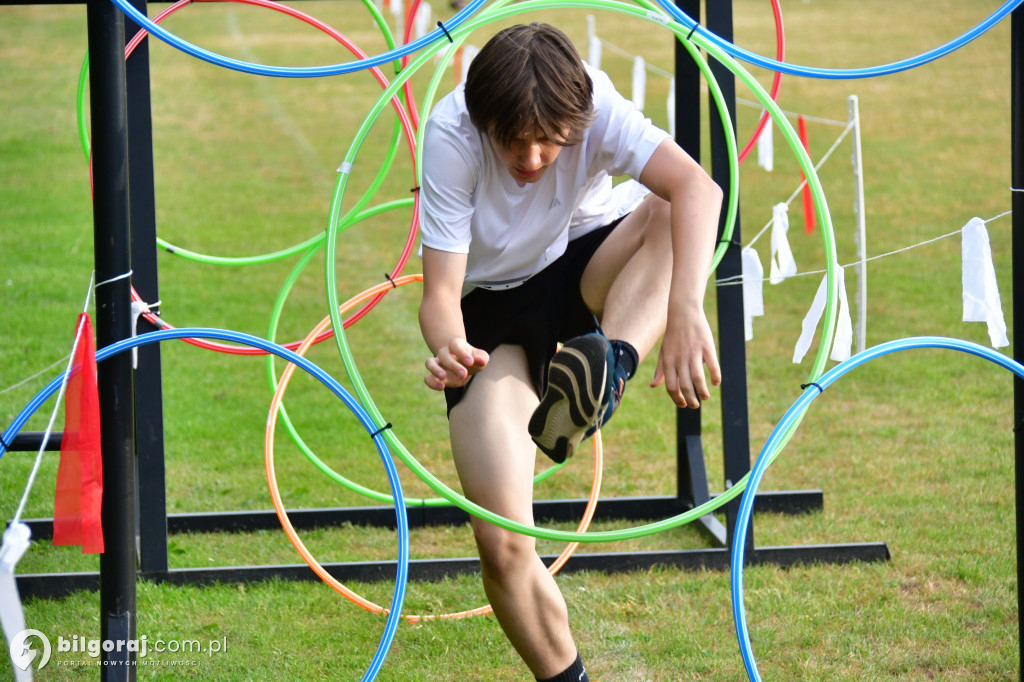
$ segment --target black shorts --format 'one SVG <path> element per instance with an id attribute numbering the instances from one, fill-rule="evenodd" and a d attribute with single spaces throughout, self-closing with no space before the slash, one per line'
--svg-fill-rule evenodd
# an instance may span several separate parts
<path id="1" fill-rule="evenodd" d="M 501 290 L 475 289 L 462 298 L 461 305 L 467 339 L 470 344 L 489 353 L 502 344 L 519 345 L 525 350 L 531 377 L 538 396 L 542 395 L 546 384 L 547 367 L 557 348 L 557 343 L 598 330 L 598 322 L 584 302 L 580 289 L 581 278 L 594 253 L 623 218 L 619 219 L 569 242 L 565 253 L 544 269 L 517 287 Z M 465 387 L 445 389 L 448 414 L 457 405 L 468 387 L 468 383 Z"/>

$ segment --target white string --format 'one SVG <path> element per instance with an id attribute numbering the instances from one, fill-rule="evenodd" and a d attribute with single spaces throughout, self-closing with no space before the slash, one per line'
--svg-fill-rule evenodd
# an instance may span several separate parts
<path id="1" fill-rule="evenodd" d="M 851 121 L 834 142 L 830 148 L 814 167 L 816 173 L 822 167 L 853 128 L 854 122 Z M 752 247 L 755 242 L 771 227 L 774 221 L 770 220 L 751 240 L 746 247 Z M 791 204 L 807 184 L 806 177 L 793 193 L 785 202 L 787 206 Z"/>
<path id="2" fill-rule="evenodd" d="M 104 285 L 118 281 L 122 279 L 128 278 L 132 276 L 133 272 L 130 268 L 128 271 L 124 273 L 100 282 L 95 284 L 93 288 L 97 288 Z M 95 271 L 93 274 L 93 279 L 95 276 Z"/>
<path id="3" fill-rule="evenodd" d="M 82 324 L 81 319 L 76 329 L 74 341 L 55 404 L 48 423 L 38 452 L 28 479 L 19 505 L 11 523 L 15 524 L 19 522 L 41 465 L 42 458 L 49 440 L 57 414 L 60 409 L 67 384 L 69 380 L 76 352 L 81 338 Z M 84 311 L 88 311 L 95 280 L 95 271 L 91 276 L 84 307 Z"/>
<path id="4" fill-rule="evenodd" d="M 904 252 L 960 234 L 964 228 L 960 228 L 952 232 L 888 252 L 880 254 L 840 266 L 844 268 L 848 268 Z M 716 280 L 714 284 L 722 286 L 738 285 L 744 282 L 742 274 L 730 277 Z M 818 275 L 828 272 L 826 269 L 802 272 L 789 276 L 796 277 Z M 986 225 L 991 222 L 1012 214 L 1012 211 L 1007 211 L 983 221 Z M 768 281 L 768 277 L 761 280 Z"/>
<path id="5" fill-rule="evenodd" d="M 59 365 L 66 360 L 68 356 L 64 356 L 49 366 L 32 375 L 9 387 L 0 390 L 0 395 L 16 389 L 38 377 L 48 372 Z"/>
<path id="6" fill-rule="evenodd" d="M 802 114 L 785 110 L 781 110 L 783 114 L 789 118 L 797 118 L 801 116 L 807 121 L 830 125 L 839 127 L 848 125 L 848 121 L 842 121 Z M 620 56 L 633 60 L 636 56 L 623 49 L 600 36 L 596 36 L 602 45 Z M 646 66 L 647 70 L 660 76 L 670 79 L 674 77 L 673 73 L 647 63 Z M 734 102 L 750 107 L 764 110 L 762 103 L 737 97 Z M 702 85 L 701 90 L 707 93 L 707 87 Z"/>
<path id="7" fill-rule="evenodd" d="M 849 120 L 842 121 L 808 115 L 780 109 L 780 110 L 786 117 L 795 119 L 802 116 L 806 121 L 841 127 L 849 125 Z M 735 103 L 740 104 L 753 108 L 764 110 L 764 105 L 758 102 L 737 97 Z"/>
<path id="8" fill-rule="evenodd" d="M 71 355 L 65 355 L 47 367 L 39 371 L 11 386 L 0 390 L 0 395 L 14 390 L 22 386 L 36 378 L 48 372 L 68 359 Z M 93 271 L 90 281 L 89 295 L 87 294 L 84 310 L 88 310 L 91 300 L 91 293 L 94 287 L 93 282 L 95 275 L 95 271 Z"/>
<path id="9" fill-rule="evenodd" d="M 625 50 L 611 43 L 605 39 L 598 36 L 598 39 L 602 45 L 608 48 L 613 52 L 632 61 L 636 57 Z M 663 77 L 671 79 L 674 74 L 648 63 L 646 65 L 647 70 Z"/>

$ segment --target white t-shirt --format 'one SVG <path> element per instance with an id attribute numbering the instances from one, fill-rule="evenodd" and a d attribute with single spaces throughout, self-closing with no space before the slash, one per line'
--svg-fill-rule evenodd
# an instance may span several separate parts
<path id="1" fill-rule="evenodd" d="M 509 288 L 522 283 L 564 253 L 568 241 L 613 221 L 636 206 L 635 195 L 627 205 L 622 205 L 623 192 L 612 192 L 612 176 L 626 175 L 637 179 L 655 149 L 667 135 L 617 92 L 606 73 L 587 67 L 594 84 L 595 119 L 579 144 L 563 148 L 556 159 L 537 182 L 519 186 L 493 148 L 487 136 L 472 125 L 465 103 L 463 85 L 440 100 L 427 121 L 423 141 L 420 220 L 422 245 L 438 250 L 468 254 L 466 277 L 468 287 Z"/>

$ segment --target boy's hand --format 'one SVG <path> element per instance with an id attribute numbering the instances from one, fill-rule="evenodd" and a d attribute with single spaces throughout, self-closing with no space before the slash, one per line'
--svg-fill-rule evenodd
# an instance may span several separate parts
<path id="1" fill-rule="evenodd" d="M 702 365 L 707 364 L 711 385 L 718 386 L 721 382 L 721 372 L 710 327 L 702 310 L 699 315 L 671 316 L 669 321 L 659 354 L 658 363 L 651 386 L 655 387 L 664 382 L 666 390 L 673 401 L 679 407 L 699 408 L 701 400 L 710 399 L 710 393 Z"/>
<path id="2" fill-rule="evenodd" d="M 424 380 L 425 384 L 432 389 L 439 391 L 449 388 L 464 387 L 472 376 L 484 368 L 487 364 L 489 356 L 485 351 L 475 348 L 463 339 L 457 338 L 438 349 L 437 355 L 428 359 L 425 363 L 428 373 Z"/>

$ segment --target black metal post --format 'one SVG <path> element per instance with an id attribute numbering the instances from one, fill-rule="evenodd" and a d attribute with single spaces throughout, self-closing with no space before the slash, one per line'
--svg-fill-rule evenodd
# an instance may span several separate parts
<path id="1" fill-rule="evenodd" d="M 676 41 L 674 54 L 675 68 L 675 139 L 678 145 L 699 163 L 701 151 L 700 71 L 684 48 Z M 706 474 L 702 477 L 695 467 L 704 465 L 704 457 L 701 438 L 701 410 L 676 410 L 677 442 L 677 488 L 679 498 L 693 506 L 697 506 L 707 500 L 708 494 Z M 676 0 L 676 6 L 689 15 L 700 17 L 701 0 Z"/>
<path id="2" fill-rule="evenodd" d="M 723 380 L 721 388 L 724 465 L 727 488 L 750 471 L 750 456 L 743 298 L 741 286 L 721 286 L 717 288 L 718 306 L 718 338 Z M 725 133 L 717 110 L 712 103 L 711 132 L 712 176 L 727 196 L 731 189 L 729 178 L 729 159 Z M 728 42 L 734 40 L 732 0 L 716 0 L 707 4 L 707 27 Z M 721 280 L 742 275 L 740 218 L 738 211 L 731 243 L 718 267 L 717 275 Z M 736 94 L 735 77 L 727 67 L 716 61 L 711 63 L 711 70 L 719 84 L 732 121 L 736 120 Z M 738 498 L 726 505 L 726 523 L 730 537 L 733 531 L 740 502 Z M 751 523 L 745 543 L 745 557 L 753 556 L 753 527 Z M 720 231 L 724 227 L 724 214 Z"/>
<path id="3" fill-rule="evenodd" d="M 123 14 L 109 0 L 89 0 L 87 14 L 90 76 L 94 193 L 94 243 L 96 279 L 96 320 L 97 348 L 103 348 L 131 335 L 130 278 L 130 243 L 124 41 Z M 105 550 L 100 559 L 100 596 L 102 640 L 114 643 L 110 651 L 103 650 L 102 680 L 136 680 L 136 654 L 126 644 L 136 638 L 136 581 L 134 458 L 134 408 L 131 355 L 124 352 L 103 362 L 98 371 L 103 460 L 103 493 L 102 514 Z"/>
<path id="4" fill-rule="evenodd" d="M 676 41 L 674 55 L 675 77 L 675 141 L 693 158 L 699 161 L 701 157 L 701 119 L 700 98 L 701 74 L 699 69 L 683 46 Z M 675 0 L 676 6 L 688 15 L 699 20 L 701 11 L 701 0 Z"/>
<path id="5" fill-rule="evenodd" d="M 710 495 L 701 434 L 701 409 L 677 409 L 676 416 L 677 440 L 677 487 L 679 499 L 695 507 L 710 500 Z M 675 96 L 675 141 L 695 160 L 701 160 L 701 116 L 700 97 L 701 75 L 700 70 L 685 48 L 677 41 L 675 47 L 675 73 L 676 85 Z M 698 527 L 715 546 L 725 546 L 727 539 L 726 529 L 711 513 L 701 518 Z M 701 0 L 677 0 L 676 4 L 683 12 L 699 20 L 701 9 Z"/>
<path id="6" fill-rule="evenodd" d="M 138 364 L 135 373 L 136 385 L 143 388 L 135 394 L 138 501 L 138 512 L 136 533 L 141 571 L 151 574 L 168 570 L 165 467 L 160 344 L 149 344 L 137 349 Z M 138 45 L 126 63 L 126 83 L 129 166 L 131 170 L 130 195 L 131 256 L 134 288 L 145 303 L 153 304 L 159 301 L 157 258 L 156 224 L 148 37 Z M 127 17 L 125 23 L 125 42 L 131 39 L 140 28 Z M 148 16 L 146 0 L 133 0 L 132 5 Z M 156 328 L 140 318 L 138 333 L 152 331 Z"/>
<path id="7" fill-rule="evenodd" d="M 1024 150 L 1024 9 L 1019 7 L 1011 13 L 1011 119 L 1012 189 L 1012 266 L 1012 323 L 1013 357 L 1018 362 L 1024 362 L 1024 350 L 1020 342 L 1024 337 L 1024 190 Z M 1024 611 L 1024 601 L 1020 588 L 1024 581 L 1021 559 L 1021 538 L 1024 531 L 1024 380 L 1014 377 L 1015 485 L 1018 594 L 1018 642 L 1020 679 L 1024 679 L 1024 647 L 1021 643 L 1024 632 L 1024 622 L 1021 615 Z"/>

